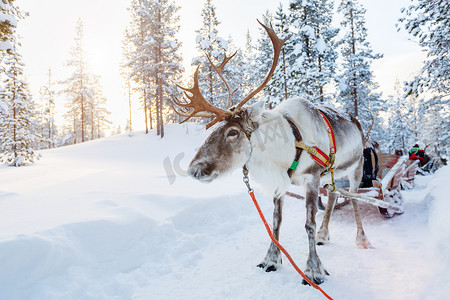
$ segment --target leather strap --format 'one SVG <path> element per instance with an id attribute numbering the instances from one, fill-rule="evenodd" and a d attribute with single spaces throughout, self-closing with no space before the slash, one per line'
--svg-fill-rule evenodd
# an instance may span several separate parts
<path id="1" fill-rule="evenodd" d="M 302 148 L 297 147 L 297 143 L 302 141 L 302 137 L 297 127 L 291 119 L 285 116 L 285 118 L 291 127 L 293 133 L 295 138 L 296 144 L 296 152 L 294 160 L 291 166 L 287 171 L 289 177 L 291 177 L 293 173 L 297 167 L 299 160 L 300 157 L 303 150 Z"/>
<path id="2" fill-rule="evenodd" d="M 335 135 L 330 123 L 328 119 L 323 112 L 319 111 L 319 112 L 322 117 L 327 128 L 327 131 L 330 142 L 330 155 L 328 155 L 319 148 L 315 146 L 309 146 L 303 143 L 301 135 L 297 127 L 293 121 L 289 118 L 285 116 L 285 118 L 291 126 L 295 139 L 296 154 L 293 162 L 291 167 L 287 170 L 289 176 L 290 178 L 298 165 L 300 156 L 303 150 L 307 151 L 310 155 L 313 160 L 324 168 L 328 168 L 334 174 L 334 169 L 333 167 L 335 158 L 336 150 L 336 146 Z"/>

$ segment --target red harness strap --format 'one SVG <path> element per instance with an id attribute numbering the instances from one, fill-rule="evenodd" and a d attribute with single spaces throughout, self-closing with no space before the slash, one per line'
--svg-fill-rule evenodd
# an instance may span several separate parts
<path id="1" fill-rule="evenodd" d="M 336 152 L 336 144 L 335 135 L 331 125 L 327 117 L 320 111 L 319 112 L 323 119 L 326 126 L 330 142 L 330 154 L 328 155 L 319 148 L 315 146 L 309 146 L 303 143 L 303 141 L 296 141 L 295 144 L 296 148 L 304 149 L 308 152 L 313 160 L 320 165 L 325 168 L 329 168 L 331 169 L 334 163 L 334 159 Z"/>

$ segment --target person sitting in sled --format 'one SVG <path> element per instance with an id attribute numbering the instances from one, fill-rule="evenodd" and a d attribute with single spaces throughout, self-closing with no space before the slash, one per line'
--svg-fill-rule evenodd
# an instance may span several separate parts
<path id="1" fill-rule="evenodd" d="M 367 147 L 364 148 L 363 153 L 364 160 L 363 169 L 363 176 L 360 184 L 360 188 L 373 187 L 373 183 L 372 181 L 377 179 L 377 174 L 379 170 L 378 159 L 378 157 L 373 145 L 369 144 L 366 144 Z"/>
<path id="2" fill-rule="evenodd" d="M 419 166 L 421 166 L 425 165 L 425 154 L 424 150 L 420 149 L 419 145 L 417 144 L 415 144 L 409 151 L 409 159 L 412 160 L 419 160 Z"/>

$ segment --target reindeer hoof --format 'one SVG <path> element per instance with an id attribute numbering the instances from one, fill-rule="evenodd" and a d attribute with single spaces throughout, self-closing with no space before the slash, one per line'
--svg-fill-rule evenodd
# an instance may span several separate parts
<path id="1" fill-rule="evenodd" d="M 374 249 L 374 248 L 368 239 L 364 236 L 362 237 L 357 237 L 355 242 L 358 249 Z"/>
<path id="2" fill-rule="evenodd" d="M 313 276 L 312 280 L 315 284 L 319 285 L 325 281 L 325 277 L 323 275 L 319 274 L 320 275 Z M 303 278 L 302 283 L 304 285 L 311 285 L 304 279 Z M 325 269 L 324 271 L 325 275 L 331 275 Z M 311 276 L 307 276 L 310 280 L 311 280 Z"/>
<path id="3" fill-rule="evenodd" d="M 277 267 L 274 265 L 272 265 L 268 267 L 264 270 L 267 272 L 273 272 L 277 270 Z"/>
<path id="4" fill-rule="evenodd" d="M 326 231 L 321 228 L 317 234 L 316 237 L 316 245 L 320 245 L 319 246 L 328 244 L 330 239 L 330 235 L 329 235 L 328 231 Z"/>
<path id="5" fill-rule="evenodd" d="M 272 272 L 277 271 L 277 266 L 274 264 L 269 264 L 261 263 L 256 266 L 263 269 L 267 272 Z"/>
<path id="6" fill-rule="evenodd" d="M 324 279 L 322 278 L 314 278 L 313 281 L 315 284 L 319 285 L 324 282 Z M 302 281 L 303 286 L 304 285 L 309 285 L 310 287 L 310 285 L 304 278 Z"/>

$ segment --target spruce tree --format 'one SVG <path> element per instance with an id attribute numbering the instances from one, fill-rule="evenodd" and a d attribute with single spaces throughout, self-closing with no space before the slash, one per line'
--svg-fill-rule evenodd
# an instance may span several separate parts
<path id="1" fill-rule="evenodd" d="M 266 88 L 267 97 L 267 101 L 270 107 L 274 107 L 280 102 L 291 96 L 292 89 L 288 87 L 288 73 L 290 68 L 286 54 L 292 52 L 293 43 L 286 42 L 281 51 L 277 67 Z M 284 11 L 280 2 L 274 18 L 274 28 L 277 34 L 280 38 L 284 38 L 290 34 L 289 27 L 290 25 L 288 17 Z M 270 67 L 269 59 L 271 59 L 269 55 L 267 61 L 268 65 L 266 66 Z M 263 32 L 265 40 L 267 40 L 267 34 Z M 271 26 L 267 22 L 266 26 Z M 271 42 L 267 41 L 268 46 Z"/>
<path id="2" fill-rule="evenodd" d="M 259 28 L 259 36 L 257 40 L 256 53 L 256 64 L 253 72 L 252 73 L 255 82 L 255 86 L 258 86 L 265 77 L 269 70 L 273 60 L 273 48 L 270 39 L 267 38 L 267 32 L 263 28 Z M 265 87 L 256 97 L 261 97 L 256 99 L 268 98 L 269 106 L 272 98 L 273 98 L 273 94 L 271 91 L 272 86 L 271 80 Z M 266 11 L 262 16 L 261 22 L 267 26 L 273 23 L 274 18 L 270 11 Z M 286 47 L 286 43 L 285 45 L 282 47 Z"/>
<path id="3" fill-rule="evenodd" d="M 40 98 L 41 102 L 40 107 L 40 134 L 42 138 L 40 149 L 53 148 L 57 146 L 57 138 L 58 134 L 57 129 L 54 118 L 55 114 L 55 95 L 54 84 L 51 69 L 48 69 L 48 81 L 45 85 L 41 87 L 40 92 Z"/>
<path id="4" fill-rule="evenodd" d="M 407 150 L 410 146 L 413 141 L 412 140 L 413 135 L 411 129 L 413 125 L 412 118 L 409 117 L 414 115 L 409 107 L 402 95 L 399 79 L 396 79 L 394 86 L 395 95 L 388 97 L 388 107 L 387 114 L 388 112 L 389 129 L 388 131 L 389 139 L 387 144 L 389 152 L 391 153 L 395 150 Z"/>
<path id="5" fill-rule="evenodd" d="M 193 58 L 192 65 L 199 66 L 199 72 L 198 77 L 201 91 L 206 100 L 216 106 L 225 107 L 228 98 L 226 90 L 223 85 L 223 83 L 209 62 L 205 55 L 206 54 L 209 56 L 214 64 L 219 65 L 228 49 L 228 42 L 220 36 L 217 28 L 220 23 L 217 18 L 216 13 L 216 8 L 212 2 L 212 0 L 206 0 L 201 12 L 202 20 L 202 27 L 196 31 L 196 46 L 199 52 L 199 56 Z M 229 57 L 233 53 L 227 53 Z"/>
<path id="6" fill-rule="evenodd" d="M 35 162 L 38 157 L 33 147 L 37 145 L 39 138 L 39 129 L 37 123 L 34 118 L 36 116 L 34 111 L 35 107 L 28 89 L 28 85 L 23 79 L 23 67 L 22 58 L 18 51 L 19 42 L 18 44 L 13 36 L 10 39 L 13 48 L 9 50 L 4 62 L 6 66 L 6 70 L 4 84 L 4 89 L 0 93 L 0 100 L 7 105 L 7 111 L 0 115 L 0 161 L 16 167 Z"/>
<path id="7" fill-rule="evenodd" d="M 446 0 L 415 0 L 408 8 L 402 9 L 403 17 L 399 19 L 407 32 L 415 38 L 426 53 L 427 57 L 419 74 L 411 81 L 406 83 L 406 95 L 411 95 L 415 97 L 422 95 L 426 98 L 420 106 L 426 107 L 423 120 L 423 139 L 427 144 L 431 143 L 431 149 L 436 155 L 448 154 L 447 150 L 450 144 L 450 137 L 448 133 L 450 126 L 450 60 L 449 56 L 450 42 L 450 3 Z"/>
<path id="8" fill-rule="evenodd" d="M 91 92 L 87 85 L 87 79 L 88 75 L 87 66 L 87 56 L 84 47 L 84 30 L 82 22 L 80 18 L 77 22 L 75 30 L 76 34 L 74 39 L 75 45 L 71 50 L 71 56 L 66 65 L 73 69 L 72 76 L 63 82 L 65 87 L 64 91 L 68 99 L 66 106 L 68 109 L 65 116 L 68 123 L 72 125 L 73 135 L 73 143 L 83 142 L 87 140 L 86 131 L 86 121 L 88 106 L 90 99 Z"/>
<path id="9" fill-rule="evenodd" d="M 2 17 L 0 21 L 0 72 L 6 72 L 4 64 L 1 64 L 4 58 L 9 54 L 6 52 L 13 49 L 13 41 L 15 38 L 15 32 L 17 25 L 18 19 L 22 19 L 29 13 L 22 12 L 15 4 L 15 0 L 2 0 L 0 3 L 0 13 Z M 0 100 L 0 113 L 7 113 L 7 109 L 8 105 Z M 0 90 L 3 88 L 0 84 Z"/>
<path id="10" fill-rule="evenodd" d="M 287 60 L 290 66 L 288 85 L 292 90 L 292 94 L 305 97 L 315 102 L 322 103 L 327 102 L 329 97 L 325 92 L 325 86 L 330 83 L 334 76 L 335 72 L 337 54 L 334 49 L 334 39 L 337 34 L 338 30 L 331 27 L 332 13 L 333 3 L 325 0 L 312 0 L 308 1 L 294 0 L 290 2 L 290 22 L 297 31 L 287 42 Z"/>
<path id="11" fill-rule="evenodd" d="M 143 106 L 146 118 L 146 132 L 148 132 L 148 123 L 152 126 L 153 117 L 152 113 L 155 112 L 157 129 L 157 134 L 164 138 L 164 122 L 170 112 L 169 105 L 172 98 L 177 92 L 173 83 L 180 80 L 182 71 L 180 50 L 181 44 L 176 38 L 179 27 L 178 6 L 167 0 L 133 0 L 130 8 L 132 19 L 125 43 L 131 45 L 131 49 L 124 52 L 128 62 L 124 66 L 130 68 L 129 77 L 135 81 L 143 97 Z"/>
<path id="12" fill-rule="evenodd" d="M 164 127 L 165 117 L 168 112 L 168 105 L 171 101 L 173 95 L 176 94 L 176 89 L 172 82 L 178 82 L 184 69 L 181 65 L 182 58 L 179 54 L 181 43 L 175 36 L 179 30 L 179 17 L 177 13 L 180 7 L 167 0 L 156 0 L 151 2 L 151 12 L 153 12 L 153 22 L 150 23 L 149 42 L 150 57 L 151 65 L 150 80 L 153 84 L 150 92 L 156 100 L 157 134 L 164 138 Z"/>
<path id="13" fill-rule="evenodd" d="M 145 130 L 146 133 L 153 128 L 152 107 L 153 102 L 148 91 L 149 83 L 149 73 L 148 66 L 150 63 L 146 54 L 147 48 L 148 23 L 150 22 L 148 14 L 148 9 L 144 9 L 149 5 L 147 0 L 133 0 L 130 5 L 131 22 L 128 29 L 125 33 L 123 44 L 126 45 L 123 54 L 125 62 L 123 66 L 128 73 L 127 77 L 135 82 L 136 86 L 136 90 L 140 95 L 142 108 L 144 112 Z"/>
<path id="14" fill-rule="evenodd" d="M 242 61 L 242 73 L 241 77 L 242 79 L 241 84 L 241 88 L 237 92 L 244 96 L 248 94 L 255 89 L 258 83 L 257 76 L 254 72 L 257 64 L 257 60 L 255 59 L 257 51 L 256 52 L 256 47 L 253 43 L 253 41 L 249 30 L 247 30 L 246 37 L 246 41 L 244 51 L 241 59 Z M 234 99 L 241 99 L 242 95 L 240 97 L 238 93 Z"/>
<path id="15" fill-rule="evenodd" d="M 71 128 L 71 139 L 72 143 L 77 143 L 91 140 L 103 135 L 103 130 L 107 128 L 108 122 L 96 122 L 96 118 L 101 118 L 106 120 L 109 113 L 105 107 L 105 102 L 102 95 L 101 87 L 99 83 L 99 77 L 90 73 L 88 65 L 87 54 L 84 45 L 84 30 L 82 21 L 78 20 L 75 30 L 76 34 L 74 39 L 75 45 L 72 49 L 67 64 L 72 70 L 72 74 L 69 78 L 62 82 L 67 99 L 66 105 L 67 111 L 64 115 L 67 123 L 67 127 Z M 100 123 L 103 127 L 97 128 Z"/>
<path id="16" fill-rule="evenodd" d="M 374 54 L 367 39 L 367 30 L 365 24 L 365 16 L 366 10 L 359 4 L 357 0 L 342 0 L 337 10 L 344 16 L 341 22 L 341 29 L 344 33 L 343 37 L 339 42 L 341 55 L 343 62 L 342 66 L 343 70 L 338 75 L 336 79 L 338 86 L 338 95 L 337 100 L 343 105 L 345 110 L 354 116 L 359 118 L 365 130 L 369 128 L 371 119 L 370 114 L 375 118 L 375 122 L 372 133 L 378 133 L 378 138 L 382 138 L 382 123 L 377 114 L 384 109 L 380 94 L 372 92 L 379 86 L 374 80 L 373 75 L 370 69 L 373 60 L 383 57 L 379 54 Z"/>
<path id="17" fill-rule="evenodd" d="M 125 127 L 125 131 L 131 136 L 133 133 L 132 110 L 132 103 L 131 99 L 132 91 L 132 85 L 131 81 L 130 74 L 131 69 L 128 63 L 128 59 L 130 58 L 132 49 L 133 49 L 129 31 L 127 27 L 124 34 L 124 38 L 122 42 L 122 50 L 123 52 L 122 57 L 121 70 L 121 74 L 126 81 L 125 85 L 128 99 L 129 117 Z"/>

